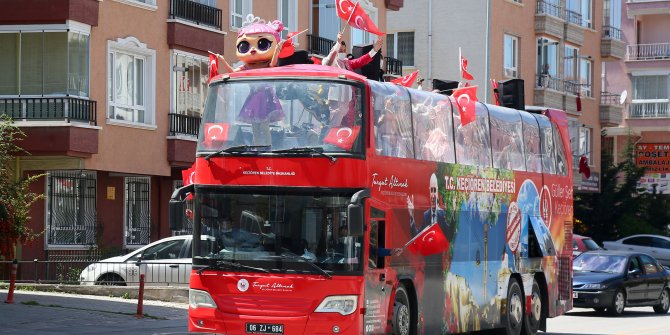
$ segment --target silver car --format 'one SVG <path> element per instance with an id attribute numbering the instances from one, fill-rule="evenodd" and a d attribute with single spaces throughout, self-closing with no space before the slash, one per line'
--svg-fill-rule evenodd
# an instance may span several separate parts
<path id="1" fill-rule="evenodd" d="M 670 265 L 670 237 L 654 235 L 639 234 L 641 235 L 634 235 L 622 238 L 616 241 L 604 241 L 603 244 L 604 248 L 610 250 L 629 250 L 648 254 L 652 256 L 662 264 L 668 266 Z"/>

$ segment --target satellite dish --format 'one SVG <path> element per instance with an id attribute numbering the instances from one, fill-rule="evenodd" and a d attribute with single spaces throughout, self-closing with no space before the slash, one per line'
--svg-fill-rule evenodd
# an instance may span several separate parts
<path id="1" fill-rule="evenodd" d="M 623 105 L 625 103 L 627 96 L 627 90 L 625 90 L 621 92 L 619 103 Z"/>

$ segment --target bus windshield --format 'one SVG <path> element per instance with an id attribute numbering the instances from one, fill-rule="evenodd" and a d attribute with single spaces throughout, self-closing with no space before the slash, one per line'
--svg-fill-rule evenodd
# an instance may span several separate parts
<path id="1" fill-rule="evenodd" d="M 201 247 L 199 254 L 194 255 L 194 265 L 209 265 L 217 261 L 231 262 L 247 267 L 283 272 L 304 272 L 311 273 L 315 271 L 314 265 L 331 274 L 351 274 L 362 270 L 362 258 L 363 232 L 349 230 L 346 217 L 347 207 L 354 192 L 338 193 L 319 191 L 292 193 L 261 192 L 253 193 L 223 189 L 207 189 L 197 195 L 200 200 L 200 219 L 201 235 L 214 242 Z M 234 271 L 245 271 L 243 267 Z"/>
<path id="2" fill-rule="evenodd" d="M 362 153 L 363 147 L 362 123 L 363 107 L 362 88 L 345 81 L 328 81 L 288 79 L 275 80 L 233 80 L 216 84 L 210 87 L 200 132 L 198 147 L 199 152 L 217 151 L 242 146 L 262 146 L 267 151 L 288 150 L 307 147 L 329 152 Z"/>

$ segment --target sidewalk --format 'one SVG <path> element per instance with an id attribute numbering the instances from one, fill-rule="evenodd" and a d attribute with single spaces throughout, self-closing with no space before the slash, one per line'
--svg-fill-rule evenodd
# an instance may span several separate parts
<path id="1" fill-rule="evenodd" d="M 139 288 L 138 286 L 128 286 L 70 285 L 48 284 L 16 283 L 17 288 L 16 291 L 26 291 L 55 292 L 112 297 L 121 297 L 137 299 Z M 144 300 L 152 300 L 170 302 L 174 302 L 188 304 L 188 287 L 169 287 L 145 286 Z M 0 283 L 0 290 L 7 291 L 9 283 Z"/>
<path id="2" fill-rule="evenodd" d="M 78 295 L 56 292 L 44 292 L 19 290 L 15 291 L 14 304 L 4 304 L 8 290 L 0 288 L 0 334 L 123 334 L 187 334 L 187 304 L 181 303 L 144 300 L 144 318 L 136 318 L 137 300 L 112 297 L 106 297 L 86 295 Z"/>

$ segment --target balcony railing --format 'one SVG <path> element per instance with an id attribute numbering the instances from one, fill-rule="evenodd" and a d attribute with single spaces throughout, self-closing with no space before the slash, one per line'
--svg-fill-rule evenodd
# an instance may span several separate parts
<path id="1" fill-rule="evenodd" d="M 386 56 L 388 57 L 384 57 L 385 70 L 387 75 L 395 75 L 402 76 L 402 61 L 399 60 L 395 58 Z"/>
<path id="2" fill-rule="evenodd" d="M 201 122 L 201 118 L 197 117 L 174 113 L 169 113 L 169 132 L 170 136 L 181 135 L 188 135 L 196 137 L 198 136 Z"/>
<path id="3" fill-rule="evenodd" d="M 668 99 L 655 99 L 657 100 L 637 101 L 633 100 L 630 106 L 629 117 L 632 118 L 666 118 L 670 117 L 670 104 Z"/>
<path id="4" fill-rule="evenodd" d="M 329 39 L 314 35 L 308 34 L 308 53 L 316 54 L 324 56 L 328 55 L 331 49 L 335 45 L 335 41 Z"/>
<path id="5" fill-rule="evenodd" d="M 569 10 L 566 9 L 564 18 L 570 23 L 572 23 L 578 25 L 582 25 L 582 16 L 580 13 Z"/>
<path id="6" fill-rule="evenodd" d="M 536 75 L 536 88 L 546 88 L 565 93 L 573 95 L 577 95 L 579 93 L 583 96 L 592 96 L 591 85 L 549 76 L 547 75 Z"/>
<path id="7" fill-rule="evenodd" d="M 600 101 L 600 105 L 619 105 L 621 96 L 622 95 L 608 92 L 601 92 Z"/>
<path id="8" fill-rule="evenodd" d="M 560 18 L 563 18 L 563 14 L 561 6 L 558 5 L 553 3 L 540 0 L 541 1 L 537 1 L 536 10 L 536 14 L 545 14 L 553 16 Z"/>
<path id="9" fill-rule="evenodd" d="M 170 17 L 184 20 L 192 22 L 196 24 L 212 27 L 218 30 L 222 30 L 222 10 L 217 8 L 198 3 L 190 0 L 171 0 L 170 7 Z"/>
<path id="10" fill-rule="evenodd" d="M 627 45 L 627 54 L 626 59 L 630 61 L 637 60 L 659 60 L 670 59 L 670 43 L 657 43 L 653 44 L 643 44 Z"/>
<path id="11" fill-rule="evenodd" d="M 622 40 L 622 30 L 616 27 L 608 26 L 610 25 L 604 25 L 602 29 L 602 37 L 605 38 L 609 38 L 618 40 Z"/>
<path id="12" fill-rule="evenodd" d="M 35 98 L 0 98 L 0 114 L 5 114 L 15 120 L 62 120 L 68 122 L 72 121 L 87 122 L 97 126 L 97 121 L 96 117 L 97 111 L 97 102 L 92 100 L 68 97 L 37 97 Z"/>

